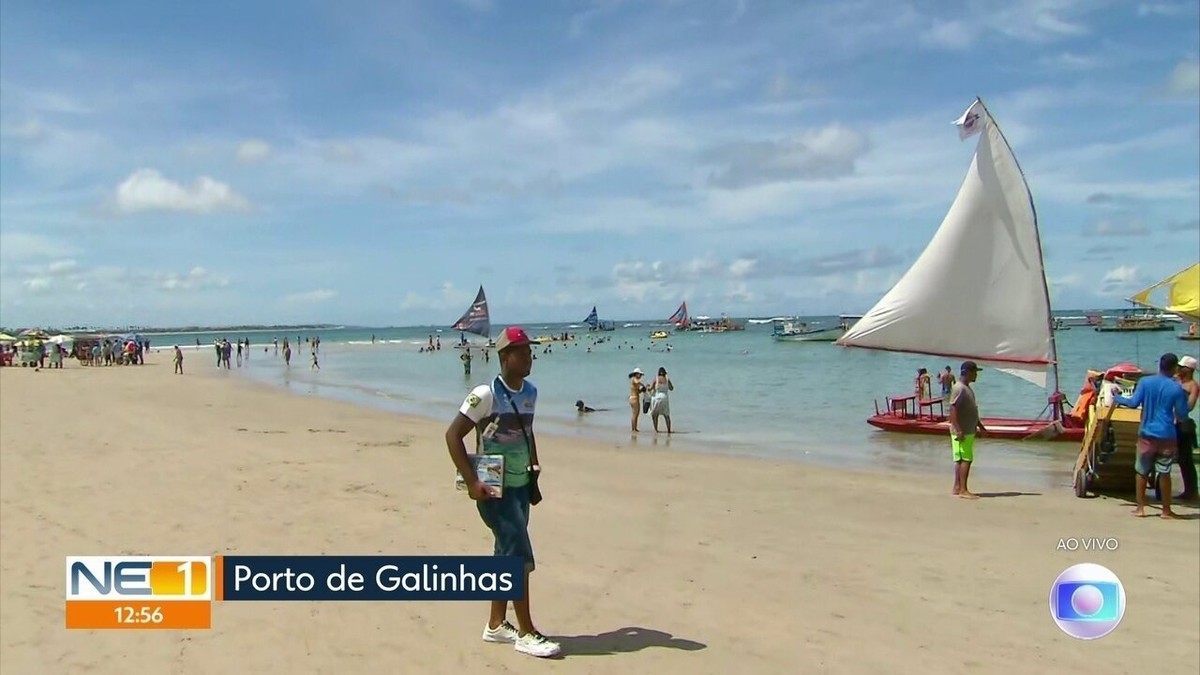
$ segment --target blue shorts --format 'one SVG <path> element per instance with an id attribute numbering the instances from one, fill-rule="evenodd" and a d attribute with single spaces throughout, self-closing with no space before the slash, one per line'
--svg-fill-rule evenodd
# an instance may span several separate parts
<path id="1" fill-rule="evenodd" d="M 487 499 L 476 501 L 477 508 L 482 519 L 492 532 L 495 538 L 494 556 L 518 556 L 525 560 L 526 571 L 533 571 L 535 564 L 531 542 L 528 532 L 530 505 L 529 486 L 503 487 L 503 497 L 496 499 Z"/>

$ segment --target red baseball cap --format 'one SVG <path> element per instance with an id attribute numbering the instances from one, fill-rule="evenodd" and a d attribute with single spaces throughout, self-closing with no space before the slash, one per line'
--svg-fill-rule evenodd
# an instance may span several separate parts
<path id="1" fill-rule="evenodd" d="M 511 326 L 504 329 L 496 342 L 496 347 L 498 352 L 503 350 L 509 347 L 539 344 L 538 341 L 530 339 L 525 330 L 518 326 Z"/>

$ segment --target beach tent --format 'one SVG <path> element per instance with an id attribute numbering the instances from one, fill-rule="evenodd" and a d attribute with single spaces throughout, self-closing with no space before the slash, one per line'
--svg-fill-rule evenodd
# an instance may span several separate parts
<path id="1" fill-rule="evenodd" d="M 0 343 L 11 343 L 16 341 L 16 338 L 12 336 L 5 333 L 0 332 Z"/>

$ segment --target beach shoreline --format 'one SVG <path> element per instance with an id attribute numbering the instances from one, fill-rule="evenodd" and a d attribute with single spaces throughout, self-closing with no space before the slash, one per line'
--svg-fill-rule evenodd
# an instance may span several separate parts
<path id="1" fill-rule="evenodd" d="M 481 603 L 220 603 L 213 608 L 213 630 L 192 633 L 68 631 L 62 627 L 62 557 L 87 554 L 288 554 L 469 555 L 490 553 L 491 540 L 470 503 L 455 489 L 442 435 L 455 410 L 439 421 L 295 393 L 209 368 L 172 376 L 168 349 L 137 367 L 86 368 L 72 362 L 63 370 L 0 369 L 0 570 L 1 666 L 5 672 L 308 672 L 440 672 L 482 666 L 501 672 L 732 672 L 1131 672 L 1144 666 L 1144 644 L 1156 644 L 1155 661 L 1189 673 L 1200 666 L 1197 576 L 1176 572 L 1200 567 L 1200 513 L 1185 505 L 1183 523 L 1131 518 L 1124 499 L 1077 499 L 1067 490 L 1028 491 L 979 470 L 971 487 L 988 498 L 973 502 L 948 497 L 950 476 L 832 467 L 813 462 L 688 452 L 684 447 L 631 447 L 539 432 L 545 502 L 534 509 L 531 529 L 539 566 L 533 580 L 534 616 L 545 633 L 562 638 L 566 657 L 546 664 L 478 640 L 487 608 Z M 1113 634 L 1096 642 L 1080 642 L 1058 632 L 1046 608 L 1050 584 L 1065 567 L 1076 562 L 1103 563 L 1123 578 L 1133 608 Z M 1116 537 L 1120 549 L 1103 553 L 1055 550 L 1060 538 L 1086 536 Z"/>

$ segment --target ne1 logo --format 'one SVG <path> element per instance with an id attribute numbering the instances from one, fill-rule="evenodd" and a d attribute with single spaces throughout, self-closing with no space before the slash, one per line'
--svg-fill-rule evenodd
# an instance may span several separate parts
<path id="1" fill-rule="evenodd" d="M 68 556 L 66 560 L 66 600 L 166 599 L 181 600 L 211 600 L 211 558 L 194 556 Z"/>

